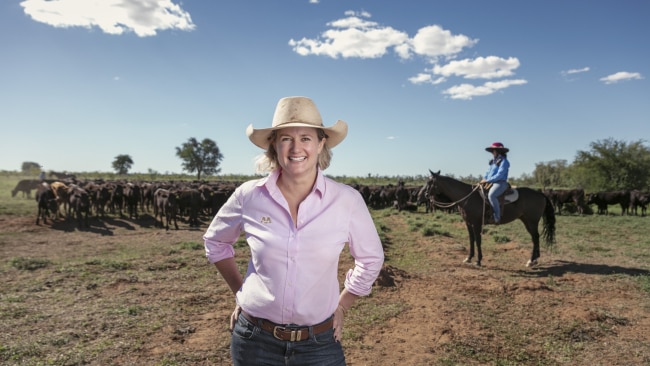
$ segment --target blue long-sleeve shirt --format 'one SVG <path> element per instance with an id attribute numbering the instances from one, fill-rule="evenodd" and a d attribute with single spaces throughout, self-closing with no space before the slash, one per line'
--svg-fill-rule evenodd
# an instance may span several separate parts
<path id="1" fill-rule="evenodd" d="M 484 178 L 487 182 L 491 183 L 501 181 L 507 181 L 508 177 L 508 173 L 510 164 L 506 157 L 502 155 L 498 155 L 495 159 L 491 161 L 488 171 L 485 173 Z"/>

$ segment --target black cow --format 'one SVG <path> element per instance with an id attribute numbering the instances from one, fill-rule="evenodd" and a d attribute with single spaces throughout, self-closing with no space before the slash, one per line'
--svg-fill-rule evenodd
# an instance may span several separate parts
<path id="1" fill-rule="evenodd" d="M 87 191 L 75 185 L 71 185 L 68 189 L 68 197 L 69 201 L 68 218 L 72 215 L 70 214 L 73 213 L 77 220 L 78 228 L 81 229 L 85 226 L 85 227 L 89 227 L 89 222 L 88 217 L 90 213 L 91 204 L 89 195 Z"/>
<path id="2" fill-rule="evenodd" d="M 169 231 L 169 224 L 173 219 L 175 229 L 178 230 L 176 215 L 178 207 L 177 202 L 177 193 L 163 188 L 158 188 L 154 193 L 154 218 L 156 222 L 156 226 L 158 226 L 158 216 L 160 216 L 160 227 L 164 227 Z"/>
<path id="3" fill-rule="evenodd" d="M 120 217 L 123 217 L 124 195 L 124 185 L 118 182 L 114 182 L 109 185 L 110 198 L 109 202 L 110 208 L 111 213 L 114 214 L 118 212 Z"/>
<path id="4" fill-rule="evenodd" d="M 141 208 L 147 212 L 150 212 L 150 209 L 153 204 L 153 196 L 156 188 L 153 183 L 143 183 L 141 186 Z"/>
<path id="5" fill-rule="evenodd" d="M 199 216 L 199 212 L 201 208 L 202 198 L 201 194 L 198 189 L 191 188 L 187 188 L 178 192 L 178 207 L 181 214 L 188 214 L 188 222 L 190 227 L 200 227 Z"/>
<path id="6" fill-rule="evenodd" d="M 395 189 L 394 198 L 396 208 L 400 211 L 406 208 L 410 197 L 410 191 L 405 187 L 404 182 L 400 181 L 397 188 Z"/>
<path id="7" fill-rule="evenodd" d="M 92 200 L 92 204 L 94 208 L 96 217 L 100 216 L 105 217 L 106 215 L 106 207 L 109 203 L 111 198 L 111 192 L 109 186 L 106 184 L 100 184 L 94 193 Z"/>
<path id="8" fill-rule="evenodd" d="M 543 192 L 551 201 L 553 205 L 556 209 L 558 215 L 560 215 L 564 204 L 573 203 L 576 207 L 578 214 L 582 214 L 584 209 L 585 199 L 585 194 L 584 189 L 574 189 L 566 190 L 562 189 L 556 190 L 550 189 L 552 190 L 546 190 Z"/>
<path id="9" fill-rule="evenodd" d="M 141 187 L 138 185 L 130 182 L 125 184 L 123 189 L 124 201 L 130 219 L 138 219 L 138 206 L 141 202 Z"/>
<path id="10" fill-rule="evenodd" d="M 634 215 L 638 215 L 638 207 L 641 207 L 641 216 L 646 216 L 647 205 L 650 200 L 650 192 L 645 192 L 637 190 L 630 191 L 630 197 L 631 211 Z"/>
<path id="11" fill-rule="evenodd" d="M 610 205 L 619 204 L 621 208 L 621 215 L 625 215 L 629 209 L 630 203 L 630 192 L 625 190 L 619 191 L 605 191 L 601 192 L 591 193 L 587 196 L 587 205 L 595 204 L 598 208 L 598 214 L 608 214 L 608 206 Z"/>
<path id="12" fill-rule="evenodd" d="M 35 197 L 36 198 L 38 211 L 36 221 L 36 225 L 39 225 L 41 217 L 43 219 L 43 223 L 47 223 L 47 218 L 51 214 L 55 214 L 58 209 L 58 205 L 55 194 L 46 183 L 38 187 Z"/>

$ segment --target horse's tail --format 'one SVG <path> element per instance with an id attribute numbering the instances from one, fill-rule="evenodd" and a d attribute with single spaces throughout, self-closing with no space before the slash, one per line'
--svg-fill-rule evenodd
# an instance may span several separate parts
<path id="1" fill-rule="evenodd" d="M 555 229 L 556 231 L 555 223 L 556 225 L 555 209 L 552 203 L 548 197 L 545 197 L 546 203 L 544 214 L 543 223 L 543 229 L 542 236 L 544 240 L 546 246 L 550 248 L 555 244 Z"/>

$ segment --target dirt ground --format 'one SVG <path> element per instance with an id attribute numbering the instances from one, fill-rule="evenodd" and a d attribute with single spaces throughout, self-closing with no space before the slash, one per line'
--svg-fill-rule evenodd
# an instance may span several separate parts
<path id="1" fill-rule="evenodd" d="M 490 258 L 485 258 L 483 267 L 461 264 L 465 254 L 465 238 L 437 237 L 433 246 L 430 238 L 418 238 L 424 242 L 417 255 L 425 257 L 431 267 L 408 272 L 391 265 L 387 266 L 368 301 L 380 305 L 396 304 L 401 310 L 381 322 L 371 322 L 343 341 L 348 365 L 590 365 L 650 365 L 650 302 L 648 292 L 640 291 L 631 276 L 649 273 L 620 262 L 620 258 L 603 256 L 596 264 L 544 252 L 541 264 L 532 270 L 524 267 L 530 248 L 512 242 L 500 245 Z M 12 242 L 12 236 L 5 236 L 0 246 L 1 258 L 42 255 L 60 258 L 75 252 L 116 245 L 119 241 L 140 242 L 155 240 L 179 242 L 200 240 L 201 230 L 171 230 L 167 232 L 150 228 L 135 228 L 117 219 L 85 231 L 47 225 L 35 226 L 32 218 L 0 216 L 0 232 L 14 232 L 21 242 Z M 231 300 L 212 302 L 203 313 L 189 315 L 182 325 L 165 324 L 160 330 L 147 335 L 139 354 L 113 355 L 112 365 L 228 364 L 228 333 L 224 325 L 232 304 Z M 222 355 L 222 361 L 188 362 L 164 363 L 162 355 L 178 354 L 199 355 L 216 353 Z M 172 297 L 174 289 L 167 286 L 153 287 L 157 282 L 148 282 L 139 294 L 143 302 L 152 297 Z M 101 296 L 108 298 L 126 293 L 118 282 L 102 290 Z M 355 305 L 348 315 L 360 319 L 363 305 Z M 399 255 L 394 245 L 386 250 L 388 258 Z M 341 264 L 342 270 L 350 267 L 350 260 L 343 258 Z M 217 294 L 204 294 L 193 298 L 198 301 Z M 394 225 L 403 225 L 396 216 Z M 91 241 L 93 246 L 80 246 Z M 221 296 L 231 296 L 225 292 Z"/>

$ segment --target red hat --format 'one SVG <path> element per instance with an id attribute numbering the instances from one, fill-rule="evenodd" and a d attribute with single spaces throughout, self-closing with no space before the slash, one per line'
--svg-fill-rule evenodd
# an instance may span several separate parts
<path id="1" fill-rule="evenodd" d="M 491 152 L 495 150 L 501 151 L 506 153 L 509 152 L 509 149 L 504 146 L 501 142 L 493 142 L 492 145 L 484 149 L 487 150 L 485 151 Z"/>

